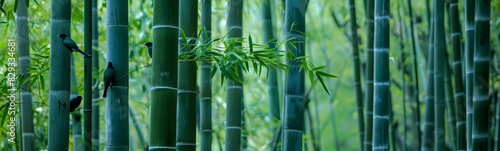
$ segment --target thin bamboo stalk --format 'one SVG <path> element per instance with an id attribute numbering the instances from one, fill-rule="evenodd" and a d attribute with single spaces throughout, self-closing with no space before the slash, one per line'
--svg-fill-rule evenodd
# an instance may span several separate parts
<path id="1" fill-rule="evenodd" d="M 420 112 L 419 85 L 419 81 L 418 62 L 418 56 L 415 39 L 414 21 L 411 0 L 407 0 L 409 17 L 410 19 L 410 30 L 409 28 L 413 55 L 413 68 L 414 68 L 413 72 L 415 79 L 411 85 L 414 85 L 413 92 L 409 92 L 409 96 L 413 96 L 414 103 L 413 110 L 415 115 L 415 131 L 414 129 L 415 135 L 414 133 L 416 140 L 416 148 L 420 148 L 421 137 L 420 122 Z"/>
<path id="2" fill-rule="evenodd" d="M 98 40 L 98 21 L 97 0 L 93 0 L 92 3 L 92 46 L 93 50 L 92 55 L 92 59 L 93 71 L 98 71 L 99 69 L 99 57 L 98 49 L 97 51 L 99 41 Z M 92 122 L 91 126 L 92 130 L 92 150 L 99 150 L 99 128 L 100 130 L 99 124 L 100 118 L 99 113 L 100 115 L 100 108 L 99 110 L 100 105 L 97 103 L 92 103 Z M 92 80 L 93 89 L 92 92 L 92 100 L 95 100 L 101 97 L 100 93 L 98 81 L 97 77 L 101 77 L 96 75 Z"/>
<path id="3" fill-rule="evenodd" d="M 465 0 L 465 16 L 464 14 L 465 20 L 465 64 L 466 80 L 465 78 L 466 86 L 465 90 L 466 110 L 466 138 L 467 150 L 472 150 L 472 133 L 473 111 L 473 105 L 472 101 L 473 89 L 474 64 L 473 62 L 474 50 L 474 32 L 475 34 L 474 18 L 475 0 Z"/>
<path id="4" fill-rule="evenodd" d="M 356 18 L 355 1 L 353 0 L 349 0 L 350 22 L 351 28 L 350 33 L 350 37 L 352 50 L 353 66 L 354 64 L 353 70 L 354 68 L 354 84 L 356 95 L 356 107 L 358 118 L 358 132 L 360 144 L 360 150 L 363 150 L 364 144 L 363 146 L 364 136 L 364 127 L 363 100 L 361 82 L 361 73 L 359 56 L 358 41 L 357 27 Z"/>
<path id="5" fill-rule="evenodd" d="M 92 62 L 91 58 L 84 58 L 84 97 L 83 103 L 84 109 L 83 108 L 84 115 L 84 134 L 83 132 L 84 140 L 84 151 L 92 151 L 92 91 L 92 75 L 93 71 L 92 68 Z M 84 3 L 84 47 L 85 45 L 84 51 L 88 54 L 92 54 L 92 33 L 93 35 L 92 28 L 92 20 L 93 16 L 92 11 L 92 0 L 85 0 Z M 97 57 L 99 56 L 94 56 Z"/>
<path id="6" fill-rule="evenodd" d="M 367 51 L 366 83 L 367 90 L 366 94 L 365 109 L 365 130 L 364 147 L 364 151 L 372 151 L 373 127 L 373 88 L 374 90 L 373 82 L 374 54 L 373 50 L 374 36 L 374 0 L 366 0 L 367 8 L 366 13 L 367 11 L 367 46 L 366 53 Z"/>
<path id="7" fill-rule="evenodd" d="M 449 146 L 451 150 L 456 150 L 458 144 L 457 143 L 457 124 L 455 108 L 455 101 L 453 95 L 452 79 L 452 70 L 448 63 L 448 59 L 449 58 L 445 57 L 445 67 L 446 69 L 444 70 L 445 74 L 444 81 L 445 85 L 446 105 L 446 111 L 447 116 L 446 118 L 448 122 L 447 128 L 449 128 L 448 133 L 449 131 L 449 142 L 451 145 Z"/>
<path id="8" fill-rule="evenodd" d="M 28 23 L 26 0 L 19 0 L 18 2 L 16 14 L 17 36 L 16 44 L 18 52 L 18 63 L 19 73 L 25 77 L 22 78 L 26 79 L 31 76 L 29 70 L 31 64 L 30 61 L 30 54 L 29 49 L 30 45 Z M 21 87 L 20 94 L 20 100 L 21 122 L 22 140 L 23 150 L 30 151 L 35 151 L 35 138 L 33 122 L 33 117 L 32 96 L 31 89 L 29 86 L 30 81 L 26 81 Z"/>
<path id="9" fill-rule="evenodd" d="M 72 122 L 71 124 L 72 128 L 73 142 L 73 146 L 75 151 L 82 151 L 84 148 L 83 140 L 82 135 L 82 124 L 81 120 L 82 116 L 78 110 L 74 110 L 72 114 Z M 79 96 L 78 89 L 78 85 L 76 77 L 75 69 L 74 64 L 74 57 L 70 55 L 70 64 L 71 62 L 70 69 L 70 80 L 71 84 L 70 91 L 70 98 L 72 99 L 78 96 Z"/>
<path id="10" fill-rule="evenodd" d="M 200 90 L 201 94 L 200 98 L 201 104 L 200 102 L 201 107 L 200 124 L 200 133 L 201 131 L 200 140 L 200 151 L 211 151 L 212 145 L 212 138 L 213 140 L 212 131 L 212 100 L 211 77 L 211 72 L 210 68 L 211 66 L 211 62 L 204 61 L 201 63 L 200 76 Z M 201 40 L 204 44 L 210 40 L 211 40 L 211 16 L 212 0 L 201 0 L 202 5 L 201 16 L 201 24 L 203 35 L 202 33 Z"/>
<path id="11" fill-rule="evenodd" d="M 139 121 L 138 121 L 136 116 L 137 116 L 134 110 L 132 109 L 134 108 L 129 107 L 129 113 L 137 133 L 137 135 L 139 138 L 140 143 L 141 147 L 142 149 L 142 147 L 146 147 L 147 146 L 147 142 L 144 136 L 144 134 L 140 125 Z M 135 148 L 130 148 L 133 149 Z"/>
<path id="12" fill-rule="evenodd" d="M 428 62 L 427 83 L 426 87 L 425 110 L 423 125 L 423 131 L 422 140 L 421 151 L 428 151 L 433 150 L 434 146 L 434 134 L 433 136 L 434 128 L 434 87 L 433 83 L 434 79 L 434 59 L 427 59 Z M 432 36 L 434 32 L 433 27 L 435 26 L 431 26 L 431 32 L 429 35 L 429 47 L 428 54 L 429 54 L 428 58 L 433 58 L 434 54 L 433 52 L 434 50 L 434 36 Z M 434 19 L 431 19 L 431 25 L 434 21 Z"/>

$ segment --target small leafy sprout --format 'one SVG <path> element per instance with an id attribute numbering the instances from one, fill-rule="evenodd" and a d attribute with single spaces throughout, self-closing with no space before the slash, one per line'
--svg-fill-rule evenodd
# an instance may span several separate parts
<path id="1" fill-rule="evenodd" d="M 321 71 L 327 66 L 321 66 L 317 67 L 310 62 L 306 60 L 306 56 L 297 57 L 290 51 L 279 51 L 266 45 L 258 44 L 254 43 L 252 38 L 250 35 L 246 38 L 239 37 L 235 38 L 226 38 L 227 34 L 221 38 L 217 38 L 204 41 L 198 43 L 194 40 L 187 38 L 183 31 L 181 30 L 180 35 L 183 42 L 179 56 L 179 61 L 190 61 L 194 62 L 199 61 L 211 62 L 211 79 L 215 76 L 216 72 L 219 71 L 221 78 L 221 86 L 224 82 L 224 78 L 228 78 L 243 83 L 242 79 L 240 77 L 240 68 L 242 72 L 249 72 L 252 64 L 254 72 L 260 77 L 262 74 L 262 68 L 269 69 L 279 69 L 287 73 L 292 65 L 298 65 L 299 71 L 307 73 L 307 74 L 313 87 L 316 78 L 321 84 L 326 92 L 330 95 L 330 94 L 323 80 L 324 77 L 331 78 L 335 78 L 338 76 Z M 206 40 L 208 36 L 204 27 L 197 36 L 197 39 L 201 39 L 201 36 L 204 36 Z M 279 57 L 287 56 L 288 60 L 290 60 L 290 65 L 279 62 Z M 290 42 L 287 42 L 294 39 L 288 39 L 284 41 L 276 42 L 277 46 Z M 292 47 L 296 47 L 295 45 L 290 43 Z"/>

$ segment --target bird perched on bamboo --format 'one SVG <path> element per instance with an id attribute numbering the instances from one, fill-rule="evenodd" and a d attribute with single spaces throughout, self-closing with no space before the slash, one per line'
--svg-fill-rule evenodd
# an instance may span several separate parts
<path id="1" fill-rule="evenodd" d="M 107 91 L 112 82 L 114 82 L 116 75 L 116 71 L 112 64 L 112 62 L 108 62 L 108 65 L 105 71 L 104 72 L 104 81 L 105 87 L 103 95 L 104 99 L 105 98 L 107 94 Z"/>
<path id="2" fill-rule="evenodd" d="M 81 96 L 78 96 L 70 100 L 70 112 L 76 111 L 74 110 L 81 104 L 82 98 Z"/>
<path id="3" fill-rule="evenodd" d="M 148 52 L 150 57 L 152 58 L 152 55 L 153 51 L 152 53 L 153 46 L 152 48 L 153 44 L 152 42 L 148 42 L 144 44 L 148 47 Z"/>
<path id="4" fill-rule="evenodd" d="M 78 47 L 76 43 L 69 37 L 65 34 L 58 34 L 60 35 L 56 35 L 62 38 L 63 45 L 72 53 L 72 52 L 76 51 L 82 54 L 83 56 L 84 54 L 84 58 L 92 57 L 91 56 L 85 53 L 80 49 Z"/>

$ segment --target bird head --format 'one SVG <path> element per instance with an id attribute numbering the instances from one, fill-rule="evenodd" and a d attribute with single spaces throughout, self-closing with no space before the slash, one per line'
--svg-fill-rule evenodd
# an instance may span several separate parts
<path id="1" fill-rule="evenodd" d="M 153 45 L 152 42 L 148 42 L 144 44 L 148 47 L 151 47 Z"/>
<path id="2" fill-rule="evenodd" d="M 82 96 L 77 96 L 76 98 L 81 100 L 82 98 Z"/>
<path id="3" fill-rule="evenodd" d="M 66 39 L 64 38 L 69 37 L 65 34 L 59 34 L 56 36 L 63 38 L 61 39 Z"/>
<path id="4" fill-rule="evenodd" d="M 109 63 L 108 61 L 108 66 L 111 67 L 113 67 L 114 68 L 111 61 Z"/>

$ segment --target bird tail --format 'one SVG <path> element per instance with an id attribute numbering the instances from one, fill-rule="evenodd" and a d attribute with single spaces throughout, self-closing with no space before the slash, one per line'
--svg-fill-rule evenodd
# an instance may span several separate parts
<path id="1" fill-rule="evenodd" d="M 104 98 L 106 98 L 107 95 L 107 91 L 109 86 L 106 85 L 104 90 L 103 97 Z"/>
<path id="2" fill-rule="evenodd" d="M 78 49 L 78 52 L 82 54 L 83 56 L 84 54 L 84 58 L 90 58 L 91 56 L 82 51 L 83 50 Z"/>

